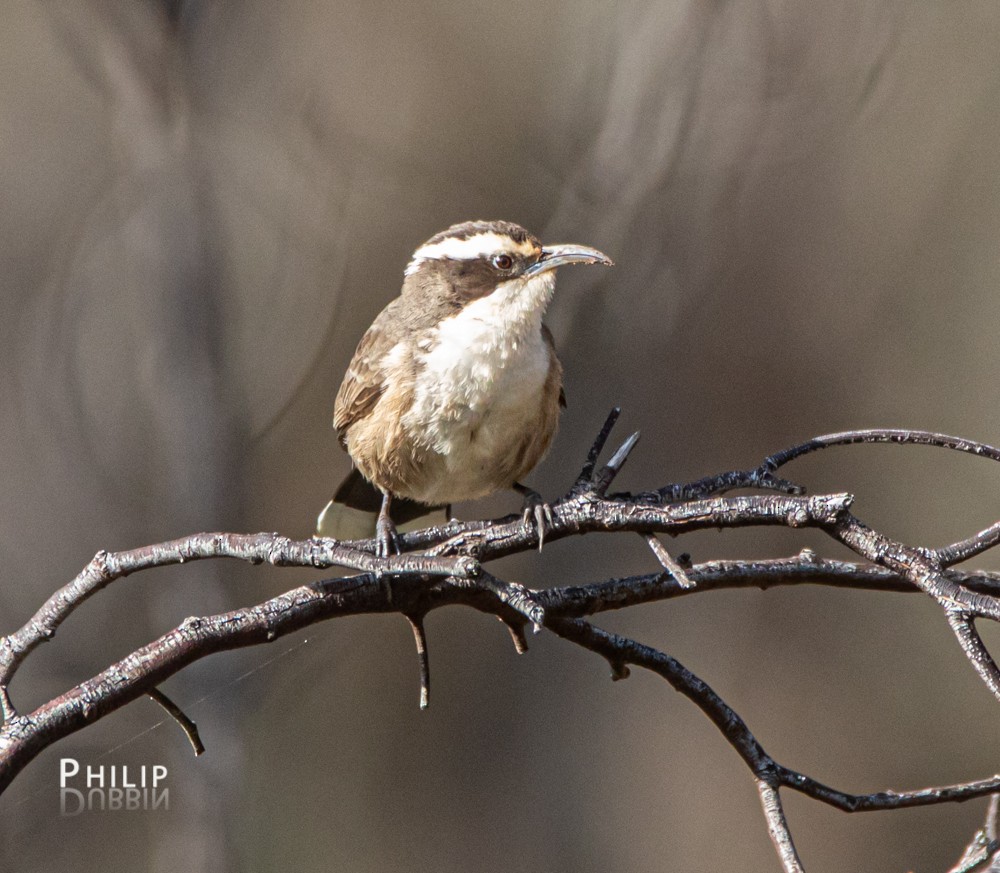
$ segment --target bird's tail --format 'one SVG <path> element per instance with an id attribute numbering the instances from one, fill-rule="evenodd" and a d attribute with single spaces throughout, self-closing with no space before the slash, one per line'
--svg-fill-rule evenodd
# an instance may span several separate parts
<path id="1" fill-rule="evenodd" d="M 347 476 L 317 519 L 317 536 L 330 537 L 342 540 L 368 538 L 374 536 L 376 519 L 381 506 L 382 495 L 355 467 Z M 440 521 L 447 521 L 443 506 L 430 506 L 400 497 L 393 497 L 390 516 L 400 530 L 412 529 L 438 523 L 439 519 L 430 517 L 436 514 L 441 514 Z"/>

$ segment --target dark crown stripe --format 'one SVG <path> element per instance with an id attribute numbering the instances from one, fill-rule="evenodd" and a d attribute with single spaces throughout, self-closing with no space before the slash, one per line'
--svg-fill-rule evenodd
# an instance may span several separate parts
<path id="1" fill-rule="evenodd" d="M 434 235 L 423 244 L 424 246 L 436 244 L 448 239 L 464 240 L 485 233 L 493 233 L 510 237 L 515 243 L 523 243 L 529 240 L 535 240 L 532 234 L 520 225 L 506 221 L 487 221 L 480 220 L 465 222 L 453 225 L 447 229 Z"/>

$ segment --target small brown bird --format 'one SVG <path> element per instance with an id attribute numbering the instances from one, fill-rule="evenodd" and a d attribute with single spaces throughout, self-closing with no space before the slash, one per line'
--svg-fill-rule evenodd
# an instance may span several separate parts
<path id="1" fill-rule="evenodd" d="M 541 543 L 549 510 L 538 495 L 519 482 L 544 456 L 556 432 L 563 397 L 562 372 L 551 334 L 541 319 L 553 295 L 556 267 L 576 263 L 612 265 L 612 261 L 597 249 L 576 245 L 545 246 L 524 228 L 506 221 L 476 221 L 454 225 L 419 246 L 406 268 L 401 295 L 388 304 L 361 339 L 335 400 L 334 425 L 356 468 L 337 492 L 333 502 L 370 510 L 377 499 L 368 482 L 382 495 L 375 534 L 379 555 L 400 551 L 395 523 L 443 506 L 513 487 L 525 496 L 525 520 L 535 519 Z"/>

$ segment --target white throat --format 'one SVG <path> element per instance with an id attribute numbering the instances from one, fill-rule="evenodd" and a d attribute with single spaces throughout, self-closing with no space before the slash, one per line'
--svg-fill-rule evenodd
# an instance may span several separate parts
<path id="1" fill-rule="evenodd" d="M 494 340 L 519 340 L 529 331 L 538 332 L 546 309 L 553 296 L 556 271 L 551 270 L 527 279 L 515 279 L 499 284 L 492 293 L 467 304 L 454 320 L 468 324 L 480 322 L 492 326 Z"/>
<path id="2" fill-rule="evenodd" d="M 524 280 L 515 279 L 500 285 L 490 295 L 470 302 L 459 313 L 442 321 L 418 356 L 426 376 L 417 380 L 413 406 L 407 414 L 416 431 L 429 435 L 431 450 L 456 462 L 469 451 L 482 451 L 484 459 L 531 425 L 525 423 L 536 413 L 550 366 L 550 351 L 541 331 L 543 313 L 553 294 L 555 277 L 552 270 Z"/>

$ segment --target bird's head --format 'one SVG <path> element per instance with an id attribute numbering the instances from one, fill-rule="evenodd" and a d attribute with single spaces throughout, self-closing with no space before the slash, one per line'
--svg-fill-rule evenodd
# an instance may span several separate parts
<path id="1" fill-rule="evenodd" d="M 613 264 L 610 258 L 594 248 L 572 244 L 543 246 L 539 239 L 517 224 L 504 221 L 473 221 L 454 225 L 430 238 L 416 250 L 405 271 L 404 294 L 416 294 L 428 299 L 446 297 L 461 305 L 489 297 L 500 306 L 529 311 L 543 311 L 552 295 L 555 268 L 570 264 Z"/>

